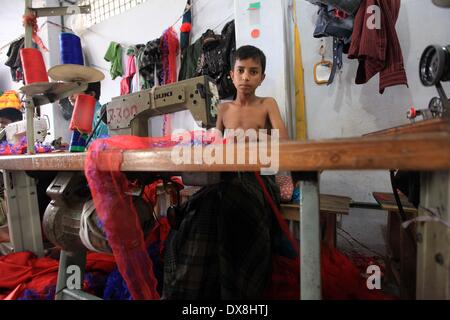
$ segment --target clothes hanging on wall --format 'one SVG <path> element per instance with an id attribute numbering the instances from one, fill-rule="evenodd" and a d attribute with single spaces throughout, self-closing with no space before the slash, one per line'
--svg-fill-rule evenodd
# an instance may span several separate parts
<path id="1" fill-rule="evenodd" d="M 192 28 L 192 15 L 191 4 L 191 0 L 187 0 L 187 2 L 183 16 L 182 20 L 182 24 L 180 28 L 180 48 L 183 50 L 189 46 L 190 40 L 190 32 Z"/>
<path id="2" fill-rule="evenodd" d="M 20 49 L 24 47 L 24 39 L 23 37 L 18 40 L 14 41 L 10 46 L 8 50 L 7 55 L 8 58 L 4 65 L 8 66 L 11 70 L 12 81 L 18 82 L 22 80 L 23 78 L 23 72 L 22 65 L 19 53 Z"/>
<path id="3" fill-rule="evenodd" d="M 111 42 L 104 57 L 105 60 L 112 63 L 111 64 L 110 73 L 113 80 L 117 77 L 123 75 L 122 56 L 122 49 L 120 44 L 115 42 Z"/>
<path id="4" fill-rule="evenodd" d="M 230 74 L 232 58 L 236 50 L 235 29 L 234 19 L 224 26 L 220 35 L 213 35 L 211 30 L 207 30 L 202 39 L 202 45 L 201 74 L 210 76 L 216 84 L 218 88 L 220 98 L 224 99 L 235 95 L 236 89 L 233 84 Z"/>
<path id="5" fill-rule="evenodd" d="M 138 58 L 139 52 L 146 46 L 143 44 L 137 44 L 137 45 L 129 47 L 129 51 L 133 51 L 135 66 L 136 71 L 131 81 L 131 91 L 132 93 L 140 91 L 142 87 L 142 83 L 145 81 L 139 71 L 140 67 L 140 63 Z"/>
<path id="6" fill-rule="evenodd" d="M 183 54 L 181 60 L 181 64 L 178 79 L 179 81 L 192 78 L 196 76 L 198 67 L 200 62 L 200 58 L 202 54 L 202 42 L 200 37 L 198 40 L 184 49 Z"/>
<path id="7" fill-rule="evenodd" d="M 138 54 L 139 65 L 139 71 L 145 81 L 145 82 L 141 84 L 141 89 L 147 89 L 151 88 L 157 84 L 163 83 L 162 55 L 160 45 L 161 40 L 159 38 L 154 40 L 150 41 L 140 50 Z"/>
<path id="8" fill-rule="evenodd" d="M 125 95 L 131 93 L 132 89 L 132 80 L 134 76 L 136 73 L 136 66 L 134 52 L 135 52 L 134 48 L 129 48 L 127 51 L 127 63 L 126 68 L 125 75 L 121 81 L 120 88 L 120 95 Z"/>
<path id="9" fill-rule="evenodd" d="M 359 65 L 355 82 L 357 84 L 362 84 L 367 82 L 378 73 L 380 73 L 380 77 L 379 91 L 382 95 L 386 87 L 397 85 L 404 85 L 408 86 L 406 73 L 404 67 L 402 53 L 400 45 L 395 28 L 395 25 L 398 18 L 400 7 L 400 0 L 385 1 L 377 0 L 363 0 L 355 18 L 351 44 L 348 57 L 351 59 L 359 59 Z M 372 11 L 367 9 L 371 6 L 376 6 L 381 9 L 380 22 L 380 28 L 370 28 L 366 26 L 366 21 L 371 21 Z"/>
<path id="10" fill-rule="evenodd" d="M 163 71 L 163 84 L 167 84 L 172 83 L 177 81 L 177 67 L 176 63 L 180 45 L 177 34 L 171 26 L 162 35 L 160 44 L 161 48 L 162 61 Z"/>
<path id="11" fill-rule="evenodd" d="M 220 98 L 223 99 L 234 95 L 236 91 L 231 79 L 230 73 L 233 55 L 236 49 L 235 30 L 234 19 L 223 27 L 221 34 L 215 34 L 213 30 L 209 29 L 192 45 L 185 49 L 182 59 L 179 80 L 183 80 L 202 75 L 207 75 L 211 77 L 216 84 L 218 88 Z"/>

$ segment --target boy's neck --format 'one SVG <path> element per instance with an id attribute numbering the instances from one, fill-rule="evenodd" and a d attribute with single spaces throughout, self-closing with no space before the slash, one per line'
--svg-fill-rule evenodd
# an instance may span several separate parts
<path id="1" fill-rule="evenodd" d="M 255 93 L 250 94 L 246 95 L 240 94 L 238 92 L 236 99 L 235 98 L 235 103 L 241 106 L 244 106 L 252 104 L 257 98 L 255 94 Z"/>

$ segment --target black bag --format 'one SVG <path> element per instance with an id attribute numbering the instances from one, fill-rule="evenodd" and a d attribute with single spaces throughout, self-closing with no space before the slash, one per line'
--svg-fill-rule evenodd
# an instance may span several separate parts
<path id="1" fill-rule="evenodd" d="M 316 3 L 319 7 L 318 16 L 313 36 L 316 38 L 329 37 L 333 37 L 333 64 L 331 74 L 328 82 L 328 86 L 333 82 L 335 74 L 338 69 L 341 70 L 342 66 L 342 57 L 343 53 L 347 53 L 350 45 L 353 28 L 354 17 L 351 15 L 347 15 L 344 17 L 339 17 L 336 13 L 337 9 L 333 6 L 324 4 L 320 2 L 321 3 Z"/>
<path id="2" fill-rule="evenodd" d="M 348 39 L 352 36 L 353 26 L 354 17 L 349 15 L 349 16 L 343 19 L 336 17 L 335 13 L 337 8 L 327 5 L 320 5 L 318 16 L 315 29 L 313 36 L 316 38 L 326 37 L 330 36 L 339 38 Z"/>
<path id="3" fill-rule="evenodd" d="M 343 11 L 351 15 L 357 14 L 356 13 L 360 6 L 362 0 L 308 0 L 308 1 L 316 4 L 317 3 L 321 3 L 326 5 L 330 5 Z"/>

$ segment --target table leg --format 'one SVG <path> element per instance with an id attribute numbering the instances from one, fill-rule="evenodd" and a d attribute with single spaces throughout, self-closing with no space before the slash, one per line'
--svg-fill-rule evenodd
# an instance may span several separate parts
<path id="1" fill-rule="evenodd" d="M 309 172 L 303 174 L 300 183 L 300 210 L 301 214 L 300 225 L 300 285 L 300 295 L 302 300 L 317 300 L 321 299 L 320 249 L 320 224 L 319 201 L 319 177 L 317 172 Z"/>
<path id="2" fill-rule="evenodd" d="M 55 300 L 101 300 L 100 298 L 82 291 L 82 289 L 86 264 L 86 251 L 82 250 L 77 252 L 71 252 L 62 250 L 61 252 L 56 290 Z"/>
<path id="3" fill-rule="evenodd" d="M 416 224 L 417 258 L 416 283 L 416 299 L 439 299 L 446 300 L 450 299 L 450 228 L 446 225 L 450 220 L 450 171 L 438 171 L 436 172 L 422 172 L 420 184 L 420 198 L 419 217 L 438 217 L 440 221 L 432 221 L 420 222 Z"/>
<path id="4" fill-rule="evenodd" d="M 11 242 L 14 248 L 15 252 L 22 251 L 30 251 L 41 257 L 44 255 L 44 251 L 38 203 L 35 180 L 22 171 L 10 171 L 4 170 L 3 175 L 5 190 L 5 194 L 8 208 L 7 213 L 8 225 Z"/>

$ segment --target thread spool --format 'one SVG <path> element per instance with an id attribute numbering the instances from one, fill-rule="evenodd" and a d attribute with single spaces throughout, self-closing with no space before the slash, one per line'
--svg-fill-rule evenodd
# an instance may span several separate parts
<path id="1" fill-rule="evenodd" d="M 73 64 L 84 65 L 83 53 L 82 51 L 81 42 L 80 38 L 76 35 L 71 33 L 60 33 L 60 56 L 62 64 Z"/>
<path id="2" fill-rule="evenodd" d="M 92 124 L 95 110 L 96 100 L 92 95 L 81 94 L 77 96 L 72 116 L 70 125 L 70 129 L 79 131 L 82 133 L 86 133 L 88 134 L 92 132 Z"/>
<path id="3" fill-rule="evenodd" d="M 46 68 L 42 54 L 38 49 L 32 48 L 21 48 L 20 51 L 20 56 L 23 68 L 24 77 L 26 85 L 39 82 L 49 82 L 47 73 Z"/>
<path id="4" fill-rule="evenodd" d="M 69 151 L 72 152 L 84 152 L 86 148 L 86 143 L 88 136 L 88 135 L 80 133 L 79 131 L 75 130 L 72 132 L 71 143 L 70 141 Z"/>

